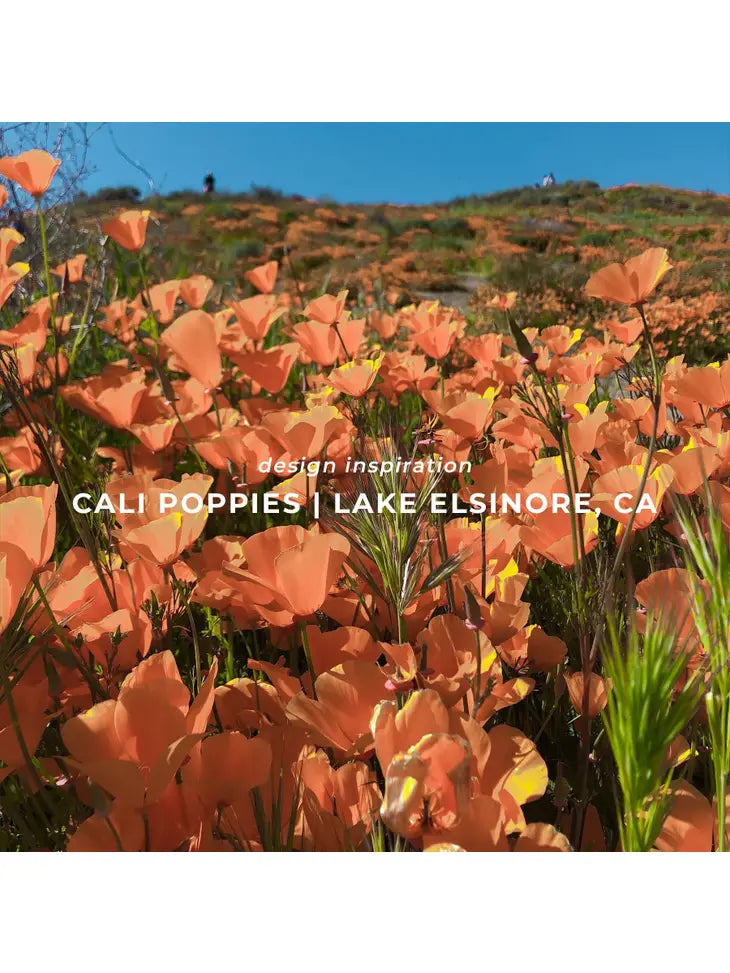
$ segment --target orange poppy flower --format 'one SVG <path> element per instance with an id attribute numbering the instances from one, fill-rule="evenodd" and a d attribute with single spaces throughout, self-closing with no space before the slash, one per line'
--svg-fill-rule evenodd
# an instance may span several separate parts
<path id="1" fill-rule="evenodd" d="M 716 449 L 705 446 L 697 446 L 691 443 L 674 456 L 668 457 L 662 451 L 656 454 L 658 462 L 667 466 L 673 472 L 672 487 L 673 492 L 682 495 L 688 495 L 694 493 L 700 489 L 704 481 L 714 474 L 721 462 L 720 457 Z"/>
<path id="2" fill-rule="evenodd" d="M 600 299 L 635 306 L 643 304 L 653 291 L 659 282 L 672 267 L 665 248 L 656 247 L 646 250 L 642 254 L 623 263 L 613 263 L 594 273 L 589 279 L 585 287 L 586 294 Z"/>
<path id="3" fill-rule="evenodd" d="M 87 258 L 87 254 L 78 254 L 65 262 L 55 267 L 50 271 L 55 275 L 64 278 L 71 284 L 80 282 L 83 278 L 83 271 Z"/>
<path id="4" fill-rule="evenodd" d="M 446 843 L 449 850 L 454 849 L 476 852 L 505 852 L 510 850 L 505 832 L 506 826 L 504 809 L 499 800 L 486 794 L 477 794 L 467 803 L 461 816 L 454 826 L 445 831 L 423 831 L 423 850 L 428 852 L 433 847 L 442 849 Z M 450 840 L 444 842 L 445 837 Z"/>
<path id="5" fill-rule="evenodd" d="M 637 584 L 635 591 L 636 602 L 646 611 L 637 616 L 637 627 L 643 628 L 647 615 L 653 616 L 659 624 L 676 633 L 677 643 L 683 646 L 687 652 L 695 652 L 699 647 L 702 640 L 695 626 L 692 609 L 695 594 L 704 600 L 710 597 L 708 582 L 700 579 L 685 569 L 670 568 L 654 571 Z"/>
<path id="6" fill-rule="evenodd" d="M 245 376 L 250 378 L 267 391 L 276 394 L 284 388 L 299 351 L 299 347 L 296 342 L 290 342 L 285 344 L 247 354 L 227 353 L 231 360 L 238 366 Z"/>
<path id="7" fill-rule="evenodd" d="M 645 485 L 643 498 L 638 496 L 638 490 L 643 474 L 643 466 L 628 464 L 616 468 L 598 478 L 594 484 L 591 506 L 618 521 L 622 530 L 627 526 L 633 510 L 637 507 L 637 512 L 633 522 L 633 531 L 644 529 L 655 520 L 659 513 L 665 492 L 672 485 L 673 473 L 669 465 L 657 466 L 650 472 Z"/>
<path id="8" fill-rule="evenodd" d="M 82 639 L 86 651 L 90 652 L 98 663 L 109 668 L 113 662 L 115 669 L 127 672 L 142 658 L 146 656 L 151 646 L 152 636 L 152 627 L 149 619 L 143 612 L 138 614 L 125 608 L 111 613 L 98 621 L 88 621 L 71 631 L 75 639 Z"/>
<path id="9" fill-rule="evenodd" d="M 439 733 L 424 735 L 420 741 L 406 752 L 395 755 L 388 766 L 385 778 L 385 793 L 380 812 L 383 822 L 394 832 L 409 839 L 418 836 L 426 830 L 435 833 L 447 831 L 455 826 L 463 816 L 470 798 L 470 767 L 472 754 L 467 741 L 458 736 Z"/>
<path id="10" fill-rule="evenodd" d="M 374 383 L 379 371 L 383 355 L 376 359 L 353 360 L 342 365 L 330 372 L 327 380 L 337 390 L 358 399 L 366 394 Z"/>
<path id="11" fill-rule="evenodd" d="M 12 180 L 28 193 L 38 199 L 43 195 L 48 188 L 55 173 L 61 164 L 61 160 L 55 158 L 46 151 L 37 149 L 31 149 L 13 157 L 6 157 L 0 158 L 0 174 Z"/>
<path id="12" fill-rule="evenodd" d="M 215 322 L 212 316 L 201 310 L 191 310 L 178 317 L 162 334 L 160 341 L 174 353 L 177 363 L 207 389 L 216 389 L 222 380 L 222 367 Z"/>
<path id="13" fill-rule="evenodd" d="M 122 527 L 114 533 L 127 560 L 133 559 L 135 555 L 164 566 L 172 565 L 184 550 L 191 546 L 201 533 L 207 520 L 208 512 L 204 499 L 213 482 L 213 478 L 202 474 L 184 475 L 181 482 L 163 479 L 157 480 L 147 489 L 144 513 L 124 515 Z M 163 510 L 162 493 L 174 495 L 175 500 L 174 509 L 169 511 Z M 201 504 L 188 498 L 193 495 L 201 499 Z M 196 512 L 187 512 L 187 508 L 192 507 Z"/>
<path id="14" fill-rule="evenodd" d="M 180 281 L 180 298 L 192 309 L 198 310 L 202 308 L 214 284 L 213 280 L 203 275 L 194 275 Z"/>
<path id="15" fill-rule="evenodd" d="M 6 467 L 9 472 L 11 481 L 19 479 L 21 476 L 38 472 L 41 464 L 41 453 L 29 427 L 23 427 L 16 436 L 0 437 L 0 454 Z M 7 492 L 7 476 L 2 476 L 0 480 L 0 493 Z"/>
<path id="16" fill-rule="evenodd" d="M 398 319 L 392 315 L 373 311 L 368 314 L 368 323 L 376 332 L 382 341 L 387 341 L 393 337 L 398 329 Z"/>
<path id="17" fill-rule="evenodd" d="M 499 293 L 487 302 L 487 306 L 499 309 L 499 310 L 506 311 L 510 309 L 515 305 L 517 297 L 517 292 L 507 292 L 505 293 Z"/>
<path id="18" fill-rule="evenodd" d="M 556 326 L 545 328 L 539 333 L 539 340 L 544 343 L 554 355 L 559 356 L 565 355 L 570 348 L 579 343 L 582 337 L 583 333 L 581 329 L 572 330 L 566 326 Z"/>
<path id="19" fill-rule="evenodd" d="M 469 683 L 476 671 L 476 661 L 474 653 L 474 639 L 463 621 L 454 614 L 436 616 L 418 636 L 418 643 L 425 646 L 431 674 L 422 676 L 425 684 L 436 690 L 448 706 L 454 705 L 465 693 Z M 490 675 L 488 671 L 495 663 L 499 666 L 494 650 L 486 638 L 480 633 L 485 689 L 489 678 L 496 682 L 496 673 Z M 501 682 L 501 669 L 498 676 Z"/>
<path id="20" fill-rule="evenodd" d="M 323 632 L 315 625 L 309 625 L 306 630 L 313 667 L 316 674 L 321 674 L 352 658 L 376 663 L 381 653 L 381 647 L 366 630 L 351 626 L 344 626 L 333 631 Z"/>
<path id="21" fill-rule="evenodd" d="M 713 835 L 716 831 L 717 816 L 709 800 L 688 781 L 676 780 L 670 785 L 671 799 L 668 812 L 655 845 L 657 850 L 675 852 L 710 852 L 713 848 Z"/>
<path id="22" fill-rule="evenodd" d="M 102 223 L 102 231 L 122 247 L 131 251 L 138 251 L 144 246 L 148 221 L 150 214 L 150 210 L 126 210 L 113 219 Z"/>
<path id="23" fill-rule="evenodd" d="M 186 784 L 191 785 L 195 774 L 196 791 L 205 808 L 211 812 L 233 805 L 248 797 L 250 791 L 268 781 L 272 758 L 272 748 L 268 741 L 260 737 L 249 739 L 238 732 L 227 732 L 207 737 L 201 744 L 199 769 L 193 765 L 186 770 L 184 778 Z"/>
<path id="24" fill-rule="evenodd" d="M 530 626 L 525 631 L 527 635 L 525 654 L 526 659 L 537 668 L 543 671 L 547 671 L 562 663 L 568 655 L 568 649 L 566 643 L 557 636 L 551 636 L 546 633 L 538 626 Z"/>
<path id="25" fill-rule="evenodd" d="M 140 301 L 146 301 L 148 297 L 158 321 L 163 324 L 167 324 L 171 321 L 174 314 L 176 302 L 180 292 L 181 280 L 168 280 L 150 287 L 147 293 L 139 296 Z"/>
<path id="26" fill-rule="evenodd" d="M 243 333 L 253 341 L 261 341 L 267 334 L 272 325 L 284 312 L 284 307 L 277 306 L 277 297 L 267 294 L 262 294 L 240 301 L 232 302 L 228 305 L 234 313 Z"/>
<path id="27" fill-rule="evenodd" d="M 415 335 L 415 342 L 429 357 L 436 359 L 442 359 L 448 354 L 459 331 L 461 325 L 456 321 L 451 321 L 447 319 L 436 325 Z"/>
<path id="28" fill-rule="evenodd" d="M 590 677 L 588 689 L 587 714 L 590 718 L 595 718 L 605 708 L 607 700 L 607 689 L 604 679 L 593 672 Z M 567 673 L 564 677 L 572 704 L 577 713 L 584 714 L 584 677 L 582 672 Z"/>
<path id="29" fill-rule="evenodd" d="M 394 692 L 385 687 L 385 678 L 376 663 L 357 660 L 348 660 L 317 677 L 315 682 L 316 700 L 299 691 L 287 704 L 287 715 L 295 721 L 307 727 L 316 743 L 321 746 L 331 747 L 340 753 L 349 756 L 363 755 L 372 749 L 373 743 L 370 727 L 370 720 L 374 707 L 382 700 L 393 700 Z"/>
<path id="30" fill-rule="evenodd" d="M 88 777 L 112 797 L 136 808 L 152 805 L 161 798 L 168 786 L 174 786 L 175 774 L 205 731 L 214 700 L 213 689 L 217 668 L 215 663 L 196 700 L 188 707 L 189 692 L 180 678 L 173 655 L 169 650 L 141 662 L 125 681 L 117 699 L 110 699 L 97 704 L 87 711 L 67 721 L 62 728 L 62 738 L 71 755 L 67 762 L 73 770 Z"/>
<path id="31" fill-rule="evenodd" d="M 100 309 L 106 318 L 99 321 L 99 327 L 107 333 L 113 336 L 122 344 L 133 344 L 136 329 L 146 317 L 144 309 L 130 302 L 125 298 L 113 302 L 109 305 Z"/>
<path id="32" fill-rule="evenodd" d="M 23 594 L 29 584 L 34 572 L 34 566 L 21 547 L 0 539 L 0 635 L 4 632 L 13 617 Z"/>
<path id="33" fill-rule="evenodd" d="M 613 321 L 607 322 L 605 326 L 611 333 L 615 337 L 621 342 L 625 344 L 631 344 L 637 340 L 643 329 L 643 323 L 640 317 L 637 317 L 628 322 L 623 322 Z"/>
<path id="34" fill-rule="evenodd" d="M 319 851 L 333 851 L 366 850 L 365 840 L 372 827 L 382 796 L 370 768 L 361 761 L 354 761 L 333 770 L 325 753 L 319 751 L 302 761 L 301 767 L 303 788 L 302 809 L 307 831 L 303 835 L 303 847 Z"/>
<path id="35" fill-rule="evenodd" d="M 39 745 L 43 732 L 51 718 L 47 712 L 51 706 L 48 690 L 48 682 L 44 671 L 36 664 L 18 680 L 14 680 L 12 687 L 12 698 L 14 706 L 14 716 L 7 698 L 0 702 L 0 761 L 4 765 L 0 769 L 0 781 L 25 767 L 26 761 L 24 749 L 21 745 L 16 730 L 16 724 L 25 745 L 26 751 L 33 754 Z M 0 598 L 2 598 L 2 577 L 0 573 Z M 2 612 L 0 608 L 0 633 L 2 629 Z"/>
<path id="36" fill-rule="evenodd" d="M 0 308 L 3 306 L 13 292 L 19 280 L 27 274 L 30 268 L 28 264 L 18 262 L 9 267 L 5 266 L 0 266 Z"/>
<path id="37" fill-rule="evenodd" d="M 461 437 L 473 442 L 481 437 L 494 411 L 494 405 L 499 393 L 499 388 L 488 387 L 482 396 L 472 392 L 454 392 L 442 398 L 435 391 L 423 393 L 423 397 L 445 426 Z"/>
<path id="38" fill-rule="evenodd" d="M 482 334 L 462 343 L 462 347 L 467 354 L 480 364 L 486 368 L 490 368 L 496 358 L 500 357 L 502 350 L 502 335 L 491 333 L 489 334 Z"/>
<path id="39" fill-rule="evenodd" d="M 293 456 L 312 459 L 321 455 L 326 445 L 347 429 L 347 422 L 335 406 L 321 405 L 303 412 L 283 413 L 265 418 L 264 424 L 270 429 L 279 428 L 282 439 Z"/>
<path id="40" fill-rule="evenodd" d="M 178 419 L 161 417 L 153 422 L 144 423 L 138 422 L 131 423 L 128 427 L 129 431 L 142 443 L 147 450 L 156 453 L 166 449 L 172 440 L 178 425 Z"/>
<path id="41" fill-rule="evenodd" d="M 64 401 L 86 413 L 116 428 L 128 428 L 134 421 L 135 415 L 146 389 L 144 371 L 129 371 L 127 360 L 109 364 L 100 374 L 62 388 L 60 393 Z"/>
<path id="42" fill-rule="evenodd" d="M 24 242 L 25 237 L 12 227 L 3 227 L 0 231 L 0 266 L 8 266 L 12 252 L 16 247 Z"/>
<path id="43" fill-rule="evenodd" d="M 304 315 L 311 320 L 331 327 L 340 322 L 345 314 L 345 304 L 347 297 L 347 290 L 342 290 L 336 296 L 325 294 L 308 303 L 304 310 Z"/>
<path id="44" fill-rule="evenodd" d="M 52 556 L 56 537 L 56 499 L 59 486 L 54 483 L 50 486 L 37 485 L 17 487 L 0 497 L 0 542 L 13 544 L 22 550 L 36 571 L 43 567 Z"/>
<path id="45" fill-rule="evenodd" d="M 36 377 L 37 359 L 38 349 L 35 340 L 36 334 L 24 334 L 22 323 L 11 332 L 0 332 L 0 345 L 12 348 L 20 381 L 25 385 L 30 384 Z M 2 374 L 2 366 L 0 366 L 0 374 Z"/>
<path id="46" fill-rule="evenodd" d="M 351 549 L 347 540 L 338 534 L 322 534 L 293 525 L 268 529 L 249 538 L 243 545 L 247 566 L 245 570 L 224 564 L 224 572 L 241 592 L 254 605 L 261 616 L 272 624 L 284 626 L 291 624 L 295 618 L 306 618 L 319 609 L 339 576 L 344 561 Z"/>
<path id="47" fill-rule="evenodd" d="M 716 363 L 703 367 L 695 367 L 687 369 L 683 374 L 672 380 L 673 394 L 672 398 L 679 397 L 685 397 L 698 403 L 707 408 L 721 409 L 730 404 L 730 359 L 721 365 Z"/>
<path id="48" fill-rule="evenodd" d="M 278 262 L 274 260 L 245 272 L 245 278 L 262 294 L 269 294 L 273 291 L 276 281 L 278 270 Z"/>
<path id="49" fill-rule="evenodd" d="M 329 324 L 315 321 L 299 322 L 293 329 L 294 336 L 311 360 L 322 366 L 330 366 L 334 364 L 338 357 L 341 347 L 337 334 Z"/>
<path id="50" fill-rule="evenodd" d="M 424 735 L 448 732 L 450 725 L 449 711 L 438 693 L 433 688 L 413 692 L 400 709 L 391 702 L 385 701 L 374 708 L 370 725 L 377 757 L 384 774 L 397 753 L 407 751 L 421 740 Z"/>

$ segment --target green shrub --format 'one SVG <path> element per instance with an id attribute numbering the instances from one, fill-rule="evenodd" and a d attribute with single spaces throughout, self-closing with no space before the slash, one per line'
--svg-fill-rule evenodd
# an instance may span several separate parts
<path id="1" fill-rule="evenodd" d="M 467 220 L 461 217 L 442 217 L 434 220 L 429 224 L 431 231 L 434 235 L 453 237 L 461 237 L 474 238 L 475 232 L 469 224 Z"/>

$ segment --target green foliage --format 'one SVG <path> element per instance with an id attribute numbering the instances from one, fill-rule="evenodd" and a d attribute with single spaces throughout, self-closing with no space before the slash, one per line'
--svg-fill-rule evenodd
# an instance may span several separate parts
<path id="1" fill-rule="evenodd" d="M 470 238 L 474 237 L 475 233 L 466 219 L 454 216 L 437 218 L 429 224 L 431 232 L 435 235 L 439 236 L 454 237 L 465 237 Z"/>
<path id="2" fill-rule="evenodd" d="M 89 203 L 123 203 L 131 205 L 136 205 L 139 201 L 141 197 L 141 192 L 136 186 L 120 186 L 116 187 L 104 187 L 86 198 Z"/>
<path id="3" fill-rule="evenodd" d="M 461 252 L 467 251 L 471 245 L 471 241 L 462 238 L 457 236 L 442 236 L 434 237 L 423 235 L 423 236 L 418 235 L 414 241 L 414 248 L 420 252 L 425 252 L 447 250 Z"/>
<path id="4" fill-rule="evenodd" d="M 397 469 L 397 459 L 405 454 L 391 444 L 382 451 L 380 462 L 391 464 L 391 471 L 355 475 L 353 488 L 345 494 L 345 504 L 351 509 L 357 496 L 364 494 L 370 499 L 372 511 L 362 510 L 336 516 L 327 512 L 322 517 L 328 528 L 345 536 L 353 547 L 349 562 L 356 573 L 362 578 L 375 594 L 388 602 L 393 612 L 393 634 L 400 642 L 405 641 L 404 612 L 419 595 L 447 582 L 460 565 L 463 554 L 447 556 L 442 537 L 441 556 L 435 566 L 431 560 L 432 548 L 426 539 L 430 534 L 430 499 L 440 482 L 440 473 L 427 473 L 417 490 L 408 473 Z M 413 512 L 400 512 L 399 496 L 409 492 L 416 492 Z M 392 496 L 395 512 L 377 510 L 378 498 Z M 378 574 L 373 574 L 367 566 L 368 560 L 374 562 Z M 378 459 L 366 454 L 367 459 Z"/>
<path id="5" fill-rule="evenodd" d="M 618 620 L 609 618 L 609 640 L 604 649 L 604 672 L 611 684 L 603 719 L 617 767 L 623 810 L 619 824 L 623 851 L 650 851 L 657 839 L 667 811 L 672 770 L 666 766 L 669 746 L 690 720 L 699 702 L 700 683 L 698 678 L 689 679 L 681 688 L 676 689 L 688 662 L 686 647 L 678 644 L 677 634 L 665 620 L 649 615 L 643 635 L 633 626 L 622 639 Z"/>
<path id="6" fill-rule="evenodd" d="M 718 818 L 718 850 L 724 851 L 726 840 L 725 810 L 727 782 L 730 775 L 730 660 L 728 656 L 728 640 L 730 633 L 730 549 L 719 512 L 706 485 L 706 526 L 702 524 L 695 514 L 686 506 L 679 506 L 677 516 L 684 535 L 687 567 L 692 588 L 692 616 L 702 645 L 708 656 L 710 680 L 705 697 L 708 731 L 711 743 L 711 757 Z"/>
<path id="7" fill-rule="evenodd" d="M 254 258 L 259 258 L 264 252 L 264 245 L 261 240 L 253 238 L 232 238 L 221 245 L 219 254 L 222 267 L 230 267 L 238 261 Z"/>
<path id="8" fill-rule="evenodd" d="M 424 230 L 429 231 L 432 225 L 426 220 L 420 217 L 406 217 L 408 218 L 391 220 L 390 225 L 394 236 L 399 236 L 413 230 Z"/>
<path id="9" fill-rule="evenodd" d="M 593 230 L 591 231 L 585 231 L 579 235 L 577 241 L 580 245 L 600 247 L 605 247 L 615 243 L 617 235 L 614 232 L 606 230 Z"/>

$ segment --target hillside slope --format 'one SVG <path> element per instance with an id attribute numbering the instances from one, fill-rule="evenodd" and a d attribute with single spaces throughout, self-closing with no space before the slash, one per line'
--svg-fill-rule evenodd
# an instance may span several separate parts
<path id="1" fill-rule="evenodd" d="M 346 289 L 363 304 L 404 303 L 431 298 L 479 314 L 497 290 L 515 290 L 519 294 L 518 315 L 531 325 L 543 326 L 567 320 L 587 327 L 604 312 L 598 304 L 584 301 L 581 289 L 591 269 L 634 254 L 649 246 L 667 246 L 675 269 L 663 286 L 654 313 L 654 327 L 667 354 L 689 349 L 699 358 L 729 351 L 726 322 L 730 292 L 730 197 L 652 186 L 630 186 L 602 189 L 590 182 L 572 182 L 545 188 L 525 188 L 427 206 L 379 205 L 346 205 L 285 196 L 267 188 L 236 196 L 181 193 L 144 200 L 160 230 L 154 274 L 173 278 L 200 271 L 231 287 L 241 284 L 245 269 L 274 258 L 282 263 L 281 285 L 292 293 Z M 116 206 L 112 200 L 96 201 L 92 198 L 76 205 L 73 218 L 90 230 Z"/>

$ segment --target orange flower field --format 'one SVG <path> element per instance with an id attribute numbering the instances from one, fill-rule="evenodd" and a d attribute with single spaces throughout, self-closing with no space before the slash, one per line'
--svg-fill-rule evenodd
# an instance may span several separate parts
<path id="1" fill-rule="evenodd" d="M 10 223 L 8 193 L 0 182 L 0 848 L 7 851 L 726 851 L 730 834 L 730 377 L 726 290 L 701 275 L 685 248 L 710 251 L 704 270 L 729 241 L 725 214 L 708 233 L 674 228 L 637 241 L 573 214 L 570 231 L 540 216 L 518 242 L 511 216 L 414 214 L 381 216 L 383 235 L 353 211 L 295 200 L 285 221 L 277 204 L 247 201 L 215 217 L 190 200 L 173 212 L 159 199 L 122 211 L 90 207 L 54 236 L 44 200 L 63 161 L 37 149 L 0 160 L 0 177 L 28 198 L 24 233 Z M 450 220 L 449 236 L 468 235 L 484 268 L 467 301 L 451 305 L 464 248 L 454 246 L 448 273 L 432 225 Z M 245 220 L 259 232 L 253 252 L 222 263 L 219 236 Z M 565 257 L 575 288 L 550 272 Z M 189 223 L 203 241 L 190 267 Z"/>

